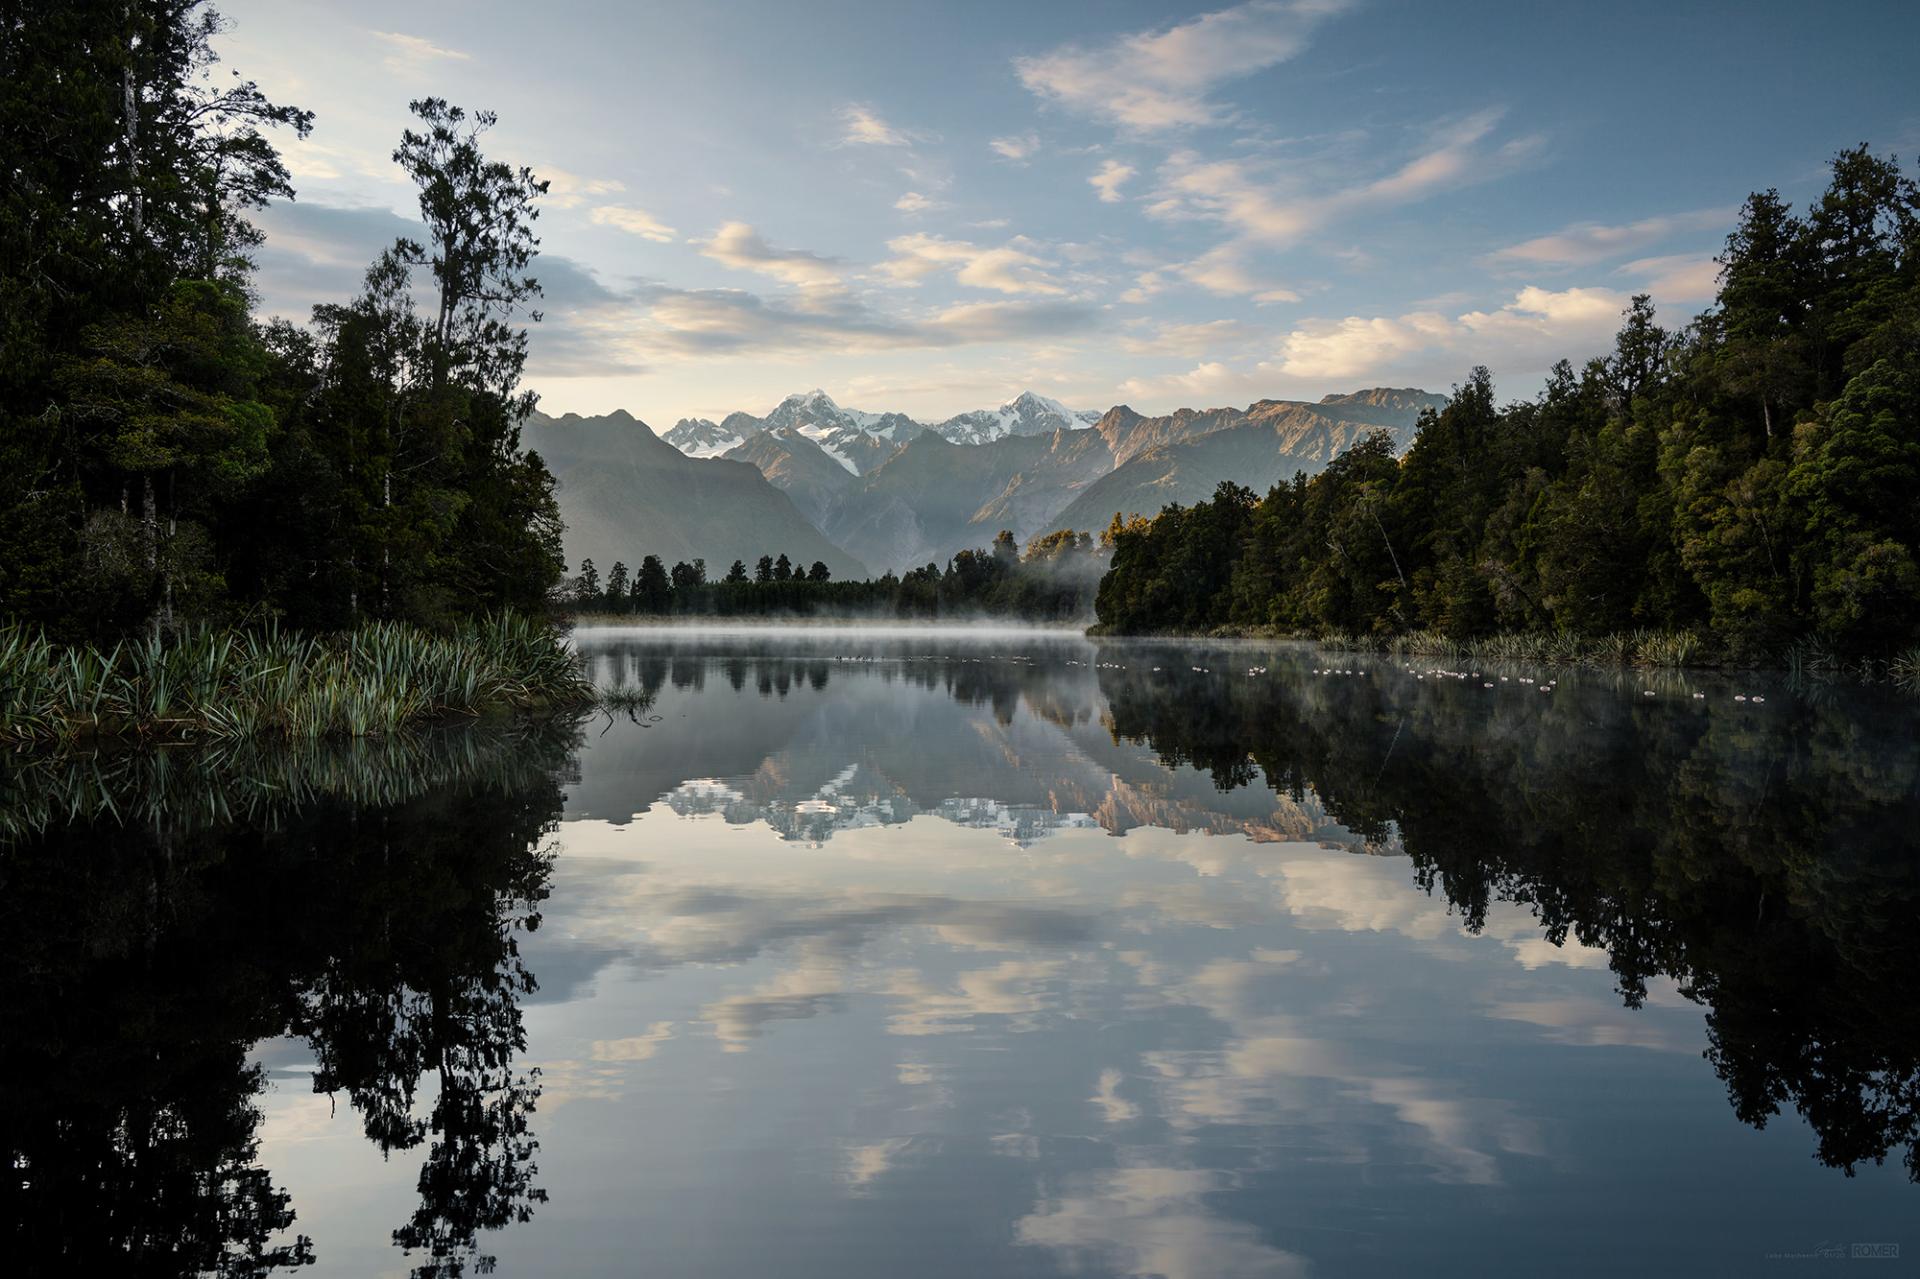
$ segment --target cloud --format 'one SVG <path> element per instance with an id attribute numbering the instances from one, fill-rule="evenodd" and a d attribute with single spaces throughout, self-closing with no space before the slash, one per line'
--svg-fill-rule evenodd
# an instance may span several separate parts
<path id="1" fill-rule="evenodd" d="M 1617 268 L 1615 273 L 1640 278 L 1645 290 L 1662 303 L 1707 302 L 1717 297 L 1721 267 L 1714 256 L 1679 254 L 1636 259 Z"/>
<path id="2" fill-rule="evenodd" d="M 1005 159 L 1016 162 L 1025 162 L 1040 149 L 1040 139 L 1036 133 L 1030 132 L 1024 134 L 995 137 L 988 143 L 991 149 Z"/>
<path id="3" fill-rule="evenodd" d="M 589 1054 L 590 1059 L 597 1062 L 630 1062 L 650 1060 L 662 1044 L 671 1040 L 675 1023 L 671 1021 L 660 1021 L 651 1024 L 645 1034 L 611 1040 L 599 1040 L 592 1043 Z"/>
<path id="4" fill-rule="evenodd" d="M 407 34 L 374 30 L 368 33 L 388 46 L 389 50 L 383 61 L 390 71 L 402 73 L 420 70 L 434 63 L 450 61 L 467 61 L 471 57 L 467 53 L 438 45 L 424 38 Z"/>
<path id="5" fill-rule="evenodd" d="M 1421 353 L 1446 352 L 1528 366 L 1602 349 L 1608 344 L 1630 299 L 1618 291 L 1600 288 L 1572 288 L 1556 292 L 1532 285 L 1517 292 L 1509 303 L 1495 311 L 1470 311 L 1451 318 L 1437 311 L 1415 311 L 1396 316 L 1349 316 L 1333 321 L 1308 321 L 1283 338 L 1278 369 L 1290 375 L 1311 378 L 1342 379 L 1380 372 Z"/>
<path id="6" fill-rule="evenodd" d="M 1188 372 L 1149 377 L 1136 376 L 1124 380 L 1118 388 L 1122 396 L 1133 402 L 1155 403 L 1171 399 L 1184 404 L 1212 404 L 1229 395 L 1263 383 L 1261 375 L 1233 369 L 1221 361 L 1210 361 L 1198 365 Z"/>
<path id="7" fill-rule="evenodd" d="M 1220 346 L 1238 341 L 1246 335 L 1239 321 L 1222 319 L 1212 321 L 1183 324 L 1162 324 L 1151 336 L 1122 338 L 1120 345 L 1128 354 L 1201 356 L 1218 350 Z"/>
<path id="8" fill-rule="evenodd" d="M 1446 187 L 1497 176 L 1511 160 L 1485 153 L 1479 145 L 1495 127 L 1502 112 L 1489 109 L 1445 124 L 1433 132 L 1423 150 L 1379 178 L 1327 192 L 1297 190 L 1282 184 L 1268 168 L 1250 160 L 1208 158 L 1190 150 L 1174 151 L 1160 171 L 1158 187 L 1148 214 L 1169 220 L 1210 220 L 1230 227 L 1247 240 L 1272 247 L 1288 247 L 1324 224 L 1362 211 L 1412 202 Z"/>
<path id="9" fill-rule="evenodd" d="M 614 179 L 589 179 L 555 166 L 542 166 L 537 174 L 549 184 L 544 200 L 549 207 L 567 209 L 577 207 L 587 202 L 589 198 L 617 193 L 625 190 L 624 182 Z"/>
<path id="10" fill-rule="evenodd" d="M 821 255 L 770 246 L 745 224 L 729 224 L 700 246 L 707 257 L 797 286 L 795 293 L 769 297 L 745 289 L 688 289 L 651 281 L 611 285 L 584 264 L 561 255 L 543 252 L 533 266 L 544 290 L 542 322 L 532 327 L 531 377 L 605 376 L 640 372 L 662 361 L 747 354 L 783 359 L 821 351 L 864 353 L 1048 341 L 1090 331 L 1102 318 L 1094 306 L 1058 297 L 1024 297 L 905 311 L 881 310 L 839 285 L 839 266 Z M 268 240 L 257 255 L 261 314 L 304 321 L 316 302 L 346 300 L 359 290 L 368 263 L 397 237 L 424 238 L 424 227 L 384 209 L 277 202 L 259 215 Z M 979 264 L 988 276 L 1016 268 L 989 258 Z"/>
<path id="11" fill-rule="evenodd" d="M 1171 269 L 1181 277 L 1217 296 L 1249 296 L 1260 303 L 1299 301 L 1300 295 L 1277 281 L 1253 271 L 1247 264 L 1249 249 L 1240 242 L 1228 242 L 1189 262 Z"/>
<path id="12" fill-rule="evenodd" d="M 751 225 L 737 221 L 724 224 L 708 240 L 699 243 L 702 255 L 732 268 L 764 274 L 799 288 L 821 290 L 839 289 L 844 284 L 839 266 L 831 259 L 803 250 L 777 248 L 765 241 Z"/>
<path id="13" fill-rule="evenodd" d="M 901 212 L 918 213 L 942 207 L 942 203 L 915 191 L 908 191 L 895 201 L 894 207 Z"/>
<path id="14" fill-rule="evenodd" d="M 613 227 L 655 242 L 672 243 L 675 234 L 674 228 L 665 225 L 643 209 L 626 206 L 599 206 L 591 211 L 590 218 L 593 223 Z"/>
<path id="15" fill-rule="evenodd" d="M 1525 241 L 1488 254 L 1485 261 L 1492 265 L 1516 265 L 1532 267 L 1568 267 L 1592 265 L 1660 243 L 1680 234 L 1724 228 L 1732 222 L 1738 211 L 1720 207 L 1647 218 L 1615 226 L 1589 222 L 1572 224 L 1554 233 Z"/>
<path id="16" fill-rule="evenodd" d="M 1368 212 L 1419 200 L 1445 188 L 1488 179 L 1512 167 L 1518 154 L 1509 147 L 1490 148 L 1484 145 L 1502 115 L 1491 109 L 1442 123 L 1430 131 L 1422 147 L 1389 171 L 1367 180 L 1339 185 L 1305 186 L 1299 174 L 1254 158 L 1212 158 L 1190 149 L 1174 150 L 1160 168 L 1145 211 L 1160 220 L 1214 222 L 1230 231 L 1229 238 L 1187 263 L 1150 270 L 1120 300 L 1140 303 L 1179 279 L 1219 296 L 1241 296 L 1265 303 L 1299 301 L 1298 290 L 1255 265 L 1259 258 L 1293 248 L 1316 231 Z"/>
<path id="17" fill-rule="evenodd" d="M 1100 1111 L 1105 1122 L 1110 1125 L 1122 1125 L 1138 1119 L 1140 1112 L 1139 1107 L 1119 1095 L 1119 1087 L 1125 1077 L 1123 1072 L 1116 1068 L 1107 1068 L 1101 1072 L 1095 1093 L 1089 1100 Z"/>
<path id="18" fill-rule="evenodd" d="M 1095 188 L 1101 201 L 1108 203 L 1118 203 L 1123 199 L 1118 188 L 1138 172 L 1131 166 L 1114 159 L 1107 159 L 1096 173 L 1087 180 Z"/>
<path id="19" fill-rule="evenodd" d="M 1028 243 L 1017 237 L 1007 245 L 992 249 L 927 233 L 916 233 L 887 241 L 893 257 L 879 265 L 879 272 L 896 284 L 915 285 L 929 276 L 950 270 L 959 284 L 1011 294 L 1063 294 L 1067 291 L 1043 269 L 1049 264 L 1019 246 Z"/>
<path id="20" fill-rule="evenodd" d="M 869 106 L 862 104 L 849 104 L 841 109 L 840 115 L 843 127 L 841 142 L 845 145 L 860 145 L 905 147 L 911 145 L 913 138 L 906 132 L 896 128 L 883 119 Z"/>
<path id="21" fill-rule="evenodd" d="M 1064 1189 L 1040 1200 L 1034 1211 L 1014 1224 L 1015 1243 L 1058 1251 L 1072 1271 L 1088 1270 L 1162 1279 L 1301 1279 L 1310 1272 L 1306 1258 L 1270 1246 L 1252 1224 L 1216 1213 L 1213 1205 L 1237 1186 L 1233 1175 L 1208 1169 L 1140 1166 L 1077 1174 L 1067 1178 Z"/>
<path id="22" fill-rule="evenodd" d="M 1215 87 L 1286 61 L 1302 51 L 1314 26 L 1348 8 L 1347 0 L 1254 0 L 1164 29 L 1133 33 L 1097 46 L 1067 46 L 1043 55 L 1017 58 L 1014 64 L 1022 84 L 1039 97 L 1130 131 L 1143 133 L 1226 122 L 1231 114 L 1209 96 Z"/>

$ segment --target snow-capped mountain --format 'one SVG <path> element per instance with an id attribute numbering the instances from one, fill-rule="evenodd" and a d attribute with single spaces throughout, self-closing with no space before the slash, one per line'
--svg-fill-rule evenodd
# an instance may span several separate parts
<path id="1" fill-rule="evenodd" d="M 1028 390 L 996 409 L 975 410 L 930 425 L 897 412 L 873 412 L 839 406 L 823 389 L 788 396 L 763 417 L 743 412 L 729 413 L 718 425 L 705 419 L 684 419 L 662 437 L 692 457 L 717 456 L 737 448 L 763 432 L 799 432 L 851 475 L 864 476 L 885 461 L 896 449 L 929 430 L 956 444 L 982 444 L 1013 436 L 1044 436 L 1057 430 L 1090 428 L 1100 417 L 1099 411 L 1070 409 L 1059 401 Z"/>
<path id="2" fill-rule="evenodd" d="M 763 432 L 797 432 L 853 476 L 865 475 L 886 460 L 897 446 L 925 431 L 924 425 L 902 414 L 869 412 L 840 407 L 822 390 L 788 396 L 763 418 L 742 412 L 731 413 L 716 427 L 716 434 L 733 438 L 727 449 L 736 448 Z M 670 431 L 668 441 L 678 443 Z"/>
<path id="3" fill-rule="evenodd" d="M 809 434 L 852 428 L 881 438 L 902 442 L 924 428 L 902 413 L 875 413 L 841 407 L 822 390 L 816 389 L 807 393 L 790 395 L 762 420 L 765 429 L 774 429 L 791 426 Z"/>
<path id="4" fill-rule="evenodd" d="M 1119 404 L 1101 414 L 1079 411 L 1030 390 L 999 406 L 927 424 L 901 414 L 845 409 L 820 390 L 787 397 L 763 417 L 736 411 L 719 422 L 684 421 L 664 438 L 678 447 L 750 463 L 829 541 L 877 570 L 938 563 L 963 548 L 986 546 L 1002 528 L 1022 541 L 1057 528 L 1092 532 L 1107 527 L 1115 513 L 1150 515 L 1171 502 L 1189 504 L 1209 497 L 1222 478 L 1259 490 L 1313 472 L 1377 429 L 1386 429 L 1399 449 L 1410 441 L 1422 410 L 1443 406 L 1445 398 L 1414 389 L 1373 388 L 1327 396 L 1319 402 L 1265 399 L 1243 407 L 1186 408 L 1151 417 Z"/>
<path id="5" fill-rule="evenodd" d="M 1089 428 L 1102 414 L 1096 410 L 1072 410 L 1057 400 L 1028 391 L 996 409 L 974 411 L 957 415 L 932 427 L 934 431 L 955 444 L 979 444 L 1010 436 L 1033 436 L 1050 434 L 1055 430 Z"/>
<path id="6" fill-rule="evenodd" d="M 720 456 L 741 444 L 745 436 L 706 419 L 683 418 L 662 436 L 665 441 L 687 456 L 693 458 L 704 458 Z"/>

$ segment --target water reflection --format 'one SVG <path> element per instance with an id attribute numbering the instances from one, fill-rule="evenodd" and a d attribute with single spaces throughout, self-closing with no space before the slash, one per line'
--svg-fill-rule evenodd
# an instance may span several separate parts
<path id="1" fill-rule="evenodd" d="M 1416 670 L 1283 648 L 1087 643 L 1062 637 L 767 638 L 614 632 L 579 637 L 597 680 L 654 694 L 648 714 L 496 749 L 468 738 L 415 762 L 225 760 L 218 785 L 121 759 L 91 765 L 125 781 L 16 782 L 9 796 L 110 794 L 125 823 L 32 810 L 0 865 L 13 972 L 0 1012 L 8 1150 L 34 1173 L 3 1194 L 13 1236 L 81 1271 L 131 1253 L 138 1269 L 256 1272 L 316 1254 L 321 1271 L 366 1274 L 396 1260 L 448 1275 L 496 1253 L 503 1272 L 1230 1276 L 1628 1270 L 1630 1266 L 1740 1274 L 1826 1239 L 1898 1239 L 1913 1191 L 1882 1159 L 1914 1167 L 1920 1096 L 1916 743 L 1910 706 L 1758 689 L 1687 677 Z M 348 1101 L 337 1116 L 267 1077 Z M 346 1150 L 411 1153 L 396 1172 Z"/>
<path id="2" fill-rule="evenodd" d="M 701 715 L 697 732 L 599 745 L 569 796 L 570 852 L 622 865 L 591 892 L 623 891 L 572 922 L 630 971 L 664 976 L 722 963 L 742 974 L 725 993 L 681 1009 L 680 1039 L 710 1035 L 725 1051 L 797 1051 L 768 1037 L 826 1019 L 899 1069 L 897 1089 L 923 1097 L 844 1145 L 839 1181 L 850 1194 L 918 1213 L 927 1181 L 969 1149 L 1032 1166 L 1033 1200 L 1011 1219 L 1015 1243 L 1102 1273 L 1277 1273 L 1359 1254 L 1300 1245 L 1301 1214 L 1275 1206 L 1284 1192 L 1357 1229 L 1355 1204 L 1378 1251 L 1381 1194 L 1436 1238 L 1470 1234 L 1476 1211 L 1448 1220 L 1411 1207 L 1446 1186 L 1524 1198 L 1524 1185 L 1612 1159 L 1650 1187 L 1670 1153 L 1651 1106 L 1595 1101 L 1627 1077 L 1682 1096 L 1704 1050 L 1739 1118 L 1757 1126 L 1784 1112 L 1806 1121 L 1787 1138 L 1849 1174 L 1891 1155 L 1913 1167 L 1916 1111 L 1915 870 L 1916 750 L 1909 707 L 1831 694 L 1816 702 L 1711 678 L 1533 671 L 1436 673 L 1351 658 L 1327 674 L 1316 654 L 1282 649 L 915 643 L 703 653 L 700 640 L 608 639 L 592 651 L 663 693 L 664 725 Z M 926 1094 L 964 1112 L 978 1069 L 891 1049 L 859 1027 L 876 1016 L 878 1034 L 914 1043 L 961 1037 L 1030 1060 L 1078 1059 L 1085 1082 L 1075 1098 L 968 1114 L 961 1131 L 928 1132 Z M 1720 1225 L 1798 1221 L 1809 1186 L 1770 1162 L 1763 1195 L 1721 1207 Z M 835 854 L 797 863 L 701 834 L 712 821 Z M 636 866 L 591 831 L 596 820 L 652 835 Z M 1714 1252 L 1710 1231 L 1693 1243 L 1710 1269 L 1745 1270 L 1766 1248 Z M 1600 1218 L 1621 1209 L 1617 1183 L 1600 1193 L 1579 1226 L 1602 1249 Z M 1673 1195 L 1706 1174 L 1697 1157 L 1673 1159 Z M 1674 1065 L 1619 1067 L 1620 1051 L 1659 1054 Z M 1050 1270 L 1027 1257 L 998 1254 L 1002 1270 Z M 993 834 L 1006 852 L 990 857 L 969 833 Z M 1653 1144 L 1622 1153 L 1629 1128 Z"/>
<path id="3" fill-rule="evenodd" d="M 291 1232 L 297 1208 L 259 1159 L 263 1069 L 249 1057 L 258 1040 L 294 1035 L 311 1051 L 314 1090 L 348 1103 L 375 1147 L 422 1155 L 414 1210 L 395 1204 L 393 1239 L 413 1259 L 415 1275 L 454 1276 L 481 1259 L 480 1233 L 526 1218 L 545 1193 L 536 1187 L 529 1119 L 540 1087 L 518 1061 L 526 1045 L 520 1003 L 536 986 L 519 955 L 519 937 L 537 927 L 552 868 L 547 833 L 562 802 L 557 774 L 576 741 L 571 728 L 539 732 L 467 733 L 298 751 L 41 761 L 8 777 L 9 794 L 38 793 L 47 804 L 10 808 L 15 834 L 0 867 L 0 1035 L 0 1146 L 11 1170 L 0 1204 L 15 1273 L 249 1275 L 313 1260 L 311 1240 Z M 53 803 L 67 807 L 71 820 L 48 821 Z"/>

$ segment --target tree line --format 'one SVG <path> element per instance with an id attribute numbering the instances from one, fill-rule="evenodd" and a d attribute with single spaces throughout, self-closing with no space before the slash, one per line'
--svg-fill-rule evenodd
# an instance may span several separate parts
<path id="1" fill-rule="evenodd" d="M 1662 328 L 1646 295 L 1633 298 L 1611 353 L 1578 369 L 1562 360 L 1535 399 L 1500 406 L 1488 370 L 1475 368 L 1441 411 L 1424 413 L 1404 457 L 1383 432 L 1365 440 L 1311 479 L 1300 476 L 1262 496 L 1224 482 L 1211 500 L 1128 521 L 1114 518 L 1112 565 L 1095 602 L 1101 626 L 1117 633 L 1238 629 L 1383 635 L 1430 629 L 1458 639 L 1516 630 L 1601 635 L 1645 629 L 1694 630 L 1725 656 L 1754 660 L 1808 639 L 1848 654 L 1887 654 L 1920 639 L 1920 190 L 1897 166 L 1861 145 L 1835 157 L 1826 191 L 1801 213 L 1771 190 L 1749 197 L 1724 247 L 1715 305 L 1682 330 Z"/>
<path id="2" fill-rule="evenodd" d="M 222 16 L 198 0 L 70 0 L 0 24 L 0 149 L 7 171 L 0 199 L 0 614 L 27 620 L 62 638 L 169 632 L 190 620 L 231 620 L 267 611 L 299 625 L 333 630 L 377 618 L 436 624 L 497 607 L 539 608 L 564 571 L 552 476 L 520 443 L 520 425 L 536 400 L 519 386 L 539 284 L 530 271 L 543 180 L 485 154 L 480 142 L 495 118 L 430 97 L 415 101 L 392 160 L 418 186 L 423 239 L 400 238 L 373 258 L 357 296 L 315 308 L 307 325 L 262 320 L 253 312 L 253 254 L 264 238 L 246 215 L 295 192 L 271 135 L 308 136 L 313 113 L 271 101 L 253 82 L 217 69 Z"/>
<path id="3" fill-rule="evenodd" d="M 617 561 L 603 579 L 591 559 L 584 561 L 569 590 L 575 613 L 667 617 L 877 616 L 924 619 L 985 614 L 1044 621 L 1070 621 L 1087 617 L 1109 547 L 1086 533 L 1062 529 L 1032 539 L 1022 552 L 1011 530 L 1001 530 L 990 548 L 963 550 L 950 558 L 944 570 L 936 563 L 862 580 L 833 580 L 829 566 L 820 560 L 805 568 L 785 555 L 762 555 L 751 569 L 739 559 L 717 580 L 710 579 L 704 559 L 676 563 L 669 570 L 657 555 L 645 555 L 635 571 Z"/>

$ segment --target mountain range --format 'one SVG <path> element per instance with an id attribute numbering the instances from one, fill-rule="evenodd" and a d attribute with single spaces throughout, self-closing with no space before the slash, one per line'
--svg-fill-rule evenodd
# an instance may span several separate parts
<path id="1" fill-rule="evenodd" d="M 844 409 L 822 390 L 787 397 L 763 417 L 736 411 L 718 421 L 684 418 L 661 437 L 624 411 L 600 418 L 530 418 L 526 438 L 558 476 L 570 564 L 589 554 L 603 565 L 653 552 L 670 561 L 702 555 L 715 573 L 738 557 L 751 563 L 762 553 L 824 559 L 838 576 L 943 562 L 960 549 L 987 545 L 999 529 L 1011 529 L 1020 541 L 1059 527 L 1098 532 L 1118 513 L 1152 515 L 1170 502 L 1188 504 L 1208 497 L 1222 478 L 1262 491 L 1301 472 L 1315 473 L 1370 431 L 1384 429 L 1404 448 L 1422 411 L 1445 404 L 1444 397 L 1413 389 L 1375 388 L 1308 401 L 1262 400 L 1243 408 L 1186 409 L 1149 417 L 1122 405 L 1097 414 L 1028 391 L 1003 405 L 926 424 L 901 413 Z"/>
<path id="2" fill-rule="evenodd" d="M 523 426 L 522 443 L 540 455 L 557 480 L 565 528 L 564 549 L 570 570 L 591 557 L 603 574 L 617 560 L 635 568 L 645 554 L 657 554 L 666 564 L 705 558 L 710 576 L 721 577 L 735 558 L 752 565 L 761 554 L 785 555 L 802 565 L 824 560 L 837 578 L 867 577 L 867 566 L 831 542 L 801 514 L 790 497 L 749 463 L 719 458 L 691 458 L 662 440 L 646 424 L 623 411 L 597 417 L 531 415 Z"/>

